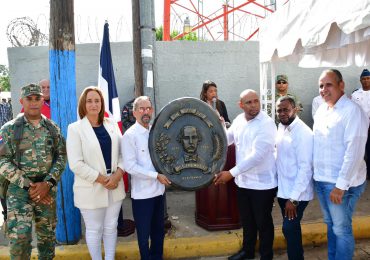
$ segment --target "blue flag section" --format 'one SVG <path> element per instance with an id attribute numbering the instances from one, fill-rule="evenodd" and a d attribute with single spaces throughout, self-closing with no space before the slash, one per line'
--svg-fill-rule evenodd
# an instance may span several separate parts
<path id="1" fill-rule="evenodd" d="M 108 84 L 109 104 L 109 110 L 113 115 L 113 108 L 112 101 L 113 99 L 118 97 L 118 95 L 116 86 L 114 73 L 112 60 L 111 53 L 109 37 L 109 24 L 105 22 L 104 28 L 103 39 L 101 48 L 100 59 L 101 76 L 105 79 Z"/>
<path id="2" fill-rule="evenodd" d="M 75 51 L 65 50 L 49 50 L 49 57 L 50 79 L 51 117 L 60 127 L 62 134 L 66 139 L 68 125 L 77 120 L 77 105 L 76 90 L 75 67 Z M 74 207 L 73 190 L 74 175 L 67 164 L 67 166 L 58 184 L 57 193 L 57 208 L 56 210 L 57 216 L 56 239 L 59 244 L 75 244 L 81 239 L 81 217 L 78 208 Z"/>
<path id="3" fill-rule="evenodd" d="M 118 95 L 115 79 L 112 59 L 110 46 L 109 35 L 109 24 L 106 22 L 104 26 L 103 40 L 101 45 L 100 56 L 100 63 L 98 84 L 103 94 L 105 102 L 105 110 L 108 114 L 109 117 L 114 118 L 118 124 L 122 132 L 121 118 L 121 114 Z"/>

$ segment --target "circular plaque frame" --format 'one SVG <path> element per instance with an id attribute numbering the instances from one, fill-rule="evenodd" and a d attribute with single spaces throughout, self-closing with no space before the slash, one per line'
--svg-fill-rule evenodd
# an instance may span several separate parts
<path id="1" fill-rule="evenodd" d="M 170 180 L 174 187 L 185 190 L 197 190 L 207 186 L 213 181 L 214 175 L 222 170 L 226 162 L 227 148 L 227 140 L 225 131 L 219 119 L 219 114 L 206 103 L 195 98 L 186 97 L 174 100 L 164 107 L 155 119 L 149 135 L 149 149 L 151 158 L 154 166 L 158 172 L 166 175 Z"/>

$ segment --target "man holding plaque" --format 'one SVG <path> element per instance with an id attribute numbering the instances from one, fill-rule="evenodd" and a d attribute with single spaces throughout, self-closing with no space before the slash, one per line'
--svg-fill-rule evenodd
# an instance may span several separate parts
<path id="1" fill-rule="evenodd" d="M 152 163 L 149 151 L 148 142 L 150 126 L 150 122 L 153 112 L 152 104 L 149 97 L 143 96 L 136 98 L 133 104 L 133 114 L 136 119 L 136 123 L 126 131 L 122 138 L 121 146 L 124 168 L 131 176 L 131 190 L 133 217 L 136 224 L 138 242 L 141 258 L 142 260 L 153 259 L 159 260 L 163 258 L 164 222 L 164 197 L 165 185 L 169 185 L 170 183 L 166 176 L 156 171 Z M 151 241 L 149 247 L 149 237 Z"/>
<path id="2" fill-rule="evenodd" d="M 220 172 L 215 178 L 215 185 L 223 184 L 229 181 L 234 177 L 238 188 L 237 192 L 238 206 L 242 222 L 243 230 L 243 244 L 240 251 L 228 258 L 230 260 L 253 259 L 255 256 L 255 248 L 258 232 L 259 238 L 259 247 L 260 259 L 265 260 L 273 258 L 273 253 L 274 227 L 271 213 L 274 199 L 277 189 L 277 180 L 274 155 L 277 130 L 274 121 L 265 112 L 261 111 L 260 100 L 257 94 L 254 90 L 248 89 L 241 93 L 239 105 L 244 112 L 236 117 L 231 126 L 227 131 L 228 145 L 235 143 L 236 155 L 236 166 L 229 170 Z"/>

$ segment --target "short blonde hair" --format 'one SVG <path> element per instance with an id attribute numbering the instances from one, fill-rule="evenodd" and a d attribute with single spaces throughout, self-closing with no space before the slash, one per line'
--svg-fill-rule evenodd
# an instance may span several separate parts
<path id="1" fill-rule="evenodd" d="M 81 119 L 86 116 L 87 113 L 86 108 L 86 103 L 87 95 L 90 91 L 94 91 L 97 92 L 101 99 L 101 109 L 99 113 L 98 119 L 98 123 L 100 124 L 104 122 L 103 121 L 105 113 L 105 104 L 102 92 L 101 91 L 98 87 L 93 86 L 89 86 L 84 89 L 79 98 L 78 107 L 78 112 Z"/>

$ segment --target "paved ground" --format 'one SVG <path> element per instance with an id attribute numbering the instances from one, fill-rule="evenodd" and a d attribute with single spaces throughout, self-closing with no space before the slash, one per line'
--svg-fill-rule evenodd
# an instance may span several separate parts
<path id="1" fill-rule="evenodd" d="M 228 231 L 208 231 L 196 225 L 194 216 L 195 210 L 195 192 L 175 191 L 170 191 L 167 196 L 168 212 L 173 225 L 173 227 L 166 236 L 166 240 L 186 238 L 202 238 L 204 236 L 217 237 L 218 235 L 229 234 L 232 232 Z M 309 205 L 305 211 L 303 222 L 304 224 L 322 222 L 322 217 L 318 202 L 315 198 Z M 365 192 L 359 201 L 355 213 L 356 216 L 365 216 L 370 215 L 370 188 L 367 188 Z M 326 245 L 306 249 L 306 259 L 326 259 Z M 356 251 L 356 255 L 355 259 L 370 259 L 370 240 L 365 241 L 360 243 Z M 273 210 L 273 216 L 275 225 L 278 229 L 282 222 L 279 206 L 276 204 Z M 131 204 L 131 199 L 125 199 L 123 203 L 124 213 L 124 217 L 132 219 Z M 122 248 L 123 252 L 127 250 L 127 242 L 131 242 L 136 245 L 136 235 L 134 234 L 127 237 L 121 238 L 118 239 L 120 243 L 124 243 Z M 0 246 L 7 246 L 8 242 L 4 237 L 3 231 L 0 231 Z M 276 251 L 276 259 L 287 259 L 284 251 Z M 217 260 L 226 259 L 226 257 L 219 257 L 217 258 L 197 258 L 200 259 L 219 259 Z M 80 245 L 85 243 L 83 236 L 79 243 Z M 323 227 L 323 235 L 325 231 L 325 227 Z M 35 247 L 35 238 L 33 244 Z M 224 252 L 222 248 L 221 252 Z"/>
<path id="2" fill-rule="evenodd" d="M 356 247 L 355 254 L 353 260 L 365 260 L 370 259 L 370 239 L 363 239 L 365 240 L 360 240 L 356 241 Z M 308 260 L 323 260 L 327 259 L 327 250 L 326 245 L 320 245 L 322 246 L 310 247 L 305 247 L 305 259 Z M 284 260 L 288 259 L 286 252 L 286 250 L 280 250 L 276 252 L 275 251 L 275 255 L 274 259 L 279 260 Z M 196 258 L 186 259 L 189 260 L 225 260 L 228 258 L 225 256 L 222 256 L 218 257 L 206 257 Z M 257 259 L 259 258 L 254 258 Z"/>

